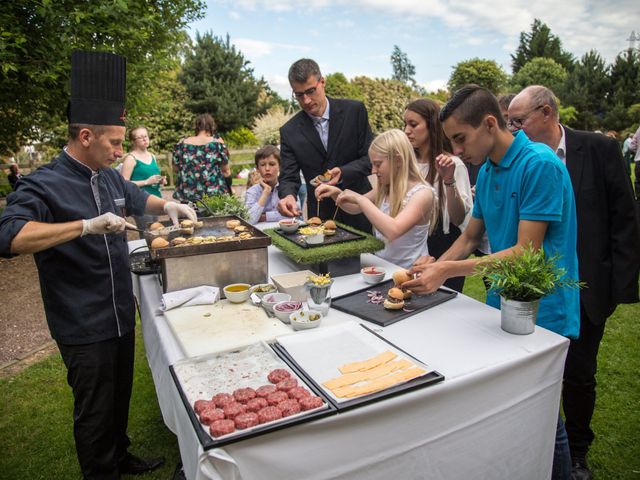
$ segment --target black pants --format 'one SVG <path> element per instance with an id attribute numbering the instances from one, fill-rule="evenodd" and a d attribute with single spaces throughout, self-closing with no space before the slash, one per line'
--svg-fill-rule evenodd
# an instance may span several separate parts
<path id="1" fill-rule="evenodd" d="M 129 404 L 132 390 L 135 338 L 134 331 L 123 337 L 85 345 L 58 345 L 61 354 L 68 371 L 67 380 L 72 389 L 74 398 L 74 435 L 77 453 L 84 479 L 119 479 L 118 462 L 125 457 L 130 442 L 126 433 L 128 421 Z"/>
<path id="2" fill-rule="evenodd" d="M 461 231 L 454 225 L 450 223 L 448 235 L 444 233 L 442 227 L 442 218 L 440 218 L 437 226 L 429 236 L 428 241 L 428 245 L 429 255 L 437 259 L 451 247 L 451 246 L 460 235 Z M 456 291 L 462 292 L 464 287 L 465 277 L 453 277 L 446 280 L 443 285 Z"/>
<path id="3" fill-rule="evenodd" d="M 640 200 L 640 161 L 636 161 L 634 166 L 635 170 L 635 183 L 634 181 L 635 192 L 636 198 Z"/>
<path id="4" fill-rule="evenodd" d="M 592 324 L 581 305 L 581 314 L 580 337 L 575 340 L 571 340 L 565 364 L 563 390 L 563 407 L 565 415 L 565 421 L 572 458 L 585 458 L 589 448 L 594 438 L 594 434 L 590 427 L 591 419 L 595 408 L 597 359 L 598 349 L 604 332 L 605 321 L 598 325 Z"/>

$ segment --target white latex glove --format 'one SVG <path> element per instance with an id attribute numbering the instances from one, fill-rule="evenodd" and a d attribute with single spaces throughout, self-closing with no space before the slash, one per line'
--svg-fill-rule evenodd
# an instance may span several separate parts
<path id="1" fill-rule="evenodd" d="M 88 220 L 83 220 L 83 230 L 81 236 L 84 236 L 90 234 L 102 234 L 115 233 L 124 231 L 126 226 L 135 228 L 136 227 L 126 222 L 124 218 L 116 215 L 110 211 L 106 213 Z"/>
<path id="2" fill-rule="evenodd" d="M 161 183 L 163 178 L 161 175 L 157 174 L 149 177 L 145 180 L 145 184 L 148 185 L 155 185 Z"/>
<path id="3" fill-rule="evenodd" d="M 169 201 L 164 204 L 164 211 L 170 218 L 173 224 L 173 225 L 177 226 L 179 224 L 178 217 L 185 217 L 194 222 L 198 221 L 197 220 L 197 214 L 192 208 L 185 204 L 181 204 L 176 202 Z"/>

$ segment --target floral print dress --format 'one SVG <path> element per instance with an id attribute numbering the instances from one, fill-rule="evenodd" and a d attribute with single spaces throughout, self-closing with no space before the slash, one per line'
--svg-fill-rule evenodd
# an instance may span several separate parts
<path id="1" fill-rule="evenodd" d="M 229 155 L 227 147 L 220 141 L 215 141 L 202 145 L 196 145 L 181 143 L 176 144 L 173 151 L 173 161 L 177 169 L 176 185 L 173 197 L 181 202 L 194 201 L 198 200 L 205 196 L 228 193 L 227 186 L 221 168 L 229 162 Z M 213 138 L 221 141 L 220 137 Z"/>

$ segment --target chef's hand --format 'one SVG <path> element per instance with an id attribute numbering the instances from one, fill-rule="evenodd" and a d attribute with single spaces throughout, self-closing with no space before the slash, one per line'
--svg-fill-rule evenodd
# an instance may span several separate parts
<path id="1" fill-rule="evenodd" d="M 174 226 L 179 225 L 178 217 L 185 217 L 194 222 L 198 221 L 197 220 L 197 214 L 192 208 L 185 204 L 181 204 L 176 202 L 171 201 L 167 201 L 163 208 L 164 212 L 169 216 Z"/>
<path id="2" fill-rule="evenodd" d="M 446 271 L 446 262 L 429 262 L 418 265 L 414 265 L 409 271 L 410 275 L 417 276 L 412 280 L 406 282 L 401 285 L 403 289 L 407 288 L 418 294 L 426 294 L 434 292 L 449 278 Z"/>
<path id="3" fill-rule="evenodd" d="M 330 181 L 326 183 L 329 185 L 336 185 L 340 182 L 341 178 L 341 170 L 338 166 L 328 170 L 332 177 Z"/>
<path id="4" fill-rule="evenodd" d="M 102 234 L 115 233 L 124 231 L 126 226 L 133 228 L 137 228 L 135 226 L 125 221 L 123 217 L 118 216 L 111 212 L 106 213 L 88 220 L 83 220 L 83 228 L 81 236 L 92 234 Z"/>
<path id="5" fill-rule="evenodd" d="M 296 217 L 302 215 L 300 209 L 297 204 L 296 198 L 292 195 L 288 195 L 279 201 L 277 207 L 279 212 L 283 215 L 289 217 Z"/>
<path id="6" fill-rule="evenodd" d="M 145 185 L 154 185 L 158 184 L 162 182 L 163 178 L 161 175 L 157 174 L 149 177 L 145 180 Z"/>
<path id="7" fill-rule="evenodd" d="M 322 200 L 322 199 L 330 197 L 335 199 L 341 192 L 342 190 L 337 187 L 327 184 L 319 184 L 315 189 L 314 193 L 317 200 Z"/>

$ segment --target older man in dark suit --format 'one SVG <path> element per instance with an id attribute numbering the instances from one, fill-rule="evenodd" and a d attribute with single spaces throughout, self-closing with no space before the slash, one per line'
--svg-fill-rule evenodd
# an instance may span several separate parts
<path id="1" fill-rule="evenodd" d="M 312 180 L 328 171 L 332 179 L 327 183 L 364 194 L 372 188 L 367 178 L 371 171 L 368 149 L 373 138 L 365 106 L 360 101 L 328 98 L 325 93 L 325 81 L 316 62 L 310 59 L 299 59 L 290 68 L 288 76 L 294 95 L 302 109 L 280 129 L 281 141 L 281 170 L 278 189 L 280 200 L 278 207 L 283 216 L 297 216 L 301 213 L 296 204 L 296 195 L 300 186 L 300 170 L 304 175 L 308 191 L 312 192 Z M 370 231 L 372 227 L 364 215 L 350 215 L 340 210 L 336 219 L 363 230 Z M 319 215 L 322 220 L 333 218 L 336 207 L 332 199 L 325 199 L 320 204 Z M 315 216 L 318 209 L 315 196 L 310 193 L 307 198 L 309 216 Z"/>
<path id="2" fill-rule="evenodd" d="M 530 86 L 515 97 L 509 107 L 509 125 L 513 131 L 522 129 L 531 140 L 544 143 L 551 147 L 565 163 L 570 175 L 576 199 L 578 226 L 578 239 L 577 244 L 580 279 L 587 284 L 581 292 L 581 319 L 580 338 L 571 341 L 565 367 L 563 394 L 563 405 L 573 464 L 572 478 L 589 480 L 592 476 L 586 461 L 586 455 L 594 437 L 590 424 L 595 404 L 597 353 L 604 331 L 606 319 L 612 314 L 618 304 L 638 302 L 638 277 L 640 266 L 640 232 L 631 183 L 625 169 L 619 146 L 615 140 L 601 134 L 572 130 L 559 123 L 558 106 L 553 92 L 544 86 Z"/>

